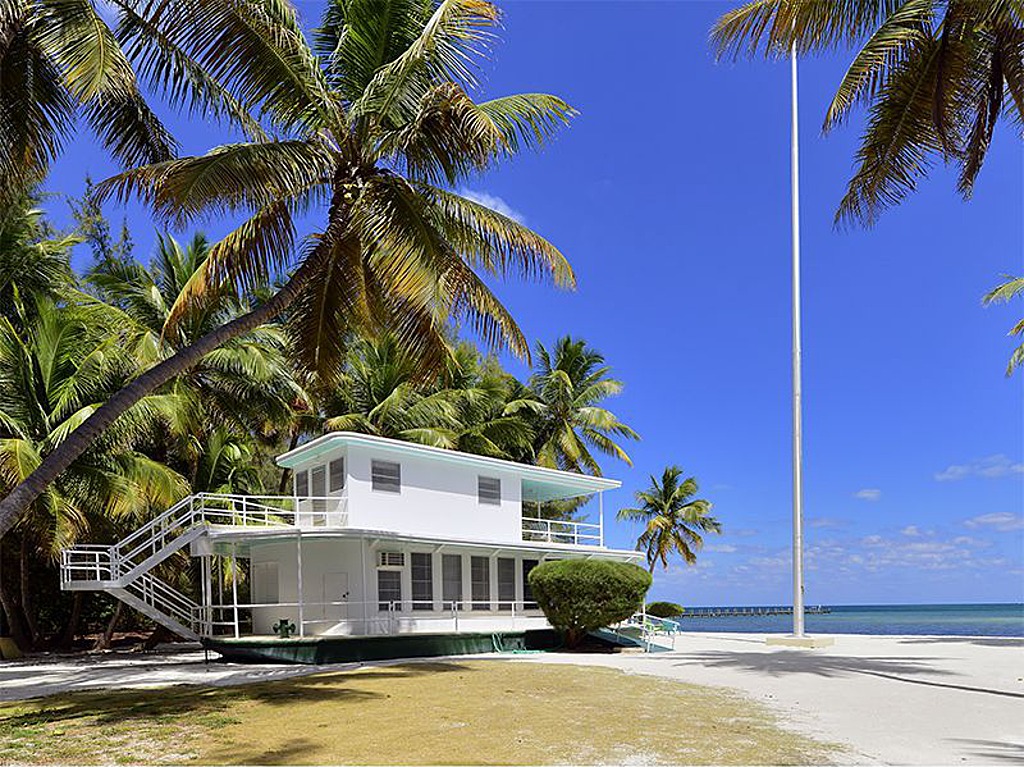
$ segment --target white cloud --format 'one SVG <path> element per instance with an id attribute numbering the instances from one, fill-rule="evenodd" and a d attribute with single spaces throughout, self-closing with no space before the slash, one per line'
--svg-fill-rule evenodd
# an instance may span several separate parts
<path id="1" fill-rule="evenodd" d="M 841 528 L 847 526 L 847 521 L 842 519 L 826 517 L 814 517 L 809 519 L 809 527 L 817 529 L 828 529 Z"/>
<path id="2" fill-rule="evenodd" d="M 734 553 L 738 550 L 736 546 L 728 544 L 712 544 L 704 547 L 704 551 L 719 553 Z"/>
<path id="3" fill-rule="evenodd" d="M 921 532 L 917 526 L 913 525 L 909 525 L 901 530 L 901 534 L 907 537 L 921 537 Z"/>
<path id="4" fill-rule="evenodd" d="M 985 458 L 974 460 L 965 464 L 951 465 L 934 475 L 935 480 L 940 482 L 961 480 L 969 477 L 976 476 L 984 478 L 998 478 L 1018 474 L 1024 474 L 1024 463 L 1012 461 L 1009 457 L 1003 454 L 996 454 Z"/>
<path id="5" fill-rule="evenodd" d="M 982 528 L 988 528 L 993 529 L 999 532 L 1007 532 L 1017 530 L 1024 529 L 1024 517 L 1010 512 L 995 512 L 977 516 L 967 520 L 963 523 L 968 527 L 973 529 Z"/>
<path id="6" fill-rule="evenodd" d="M 862 500 L 873 502 L 880 500 L 881 494 L 881 490 L 876 488 L 865 488 L 859 490 L 853 494 L 853 497 Z"/>
<path id="7" fill-rule="evenodd" d="M 462 196 L 472 201 L 489 208 L 500 214 L 512 219 L 521 224 L 525 225 L 526 220 L 523 214 L 512 207 L 504 200 L 501 197 L 484 192 L 465 189 L 460 189 L 458 193 Z"/>

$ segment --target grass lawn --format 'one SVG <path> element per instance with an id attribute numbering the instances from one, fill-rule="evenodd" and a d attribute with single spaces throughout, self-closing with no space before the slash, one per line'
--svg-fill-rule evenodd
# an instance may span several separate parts
<path id="1" fill-rule="evenodd" d="M 0 763 L 324 764 L 402 764 L 465 763 L 480 764 L 631 763 L 800 764 L 828 761 L 828 747 L 782 729 L 762 706 L 730 693 L 602 668 L 514 662 L 474 661 L 411 663 L 224 688 L 172 687 L 159 690 L 69 694 L 0 705 Z"/>

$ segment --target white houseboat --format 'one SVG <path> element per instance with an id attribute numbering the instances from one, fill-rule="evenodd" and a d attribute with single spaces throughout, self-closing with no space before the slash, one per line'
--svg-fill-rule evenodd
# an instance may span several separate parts
<path id="1" fill-rule="evenodd" d="M 109 592 L 181 636 L 193 639 L 271 637 L 292 630 L 297 638 L 427 633 L 520 631 L 548 626 L 531 594 L 526 575 L 537 563 L 558 558 L 580 557 L 635 561 L 638 553 L 605 547 L 602 493 L 621 484 L 616 481 L 342 431 L 327 434 L 278 457 L 277 464 L 293 471 L 293 495 L 270 497 L 199 494 L 186 498 L 119 542 L 109 546 L 79 545 L 62 552 L 62 587 L 67 590 L 100 590 Z M 200 598 L 196 601 L 159 578 L 160 564 L 185 548 L 199 562 Z M 550 521 L 536 515 L 541 502 L 597 495 L 595 520 L 587 522 Z M 246 572 L 247 578 L 231 578 L 231 572 Z"/>

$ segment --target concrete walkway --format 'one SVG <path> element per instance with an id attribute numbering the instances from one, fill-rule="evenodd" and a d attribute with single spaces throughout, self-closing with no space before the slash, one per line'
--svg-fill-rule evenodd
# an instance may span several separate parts
<path id="1" fill-rule="evenodd" d="M 557 653 L 470 657 L 508 662 L 538 662 L 604 666 L 691 683 L 732 688 L 772 708 L 785 726 L 848 748 L 838 761 L 854 764 L 1024 764 L 1024 640 L 992 638 L 837 636 L 834 647 L 810 650 L 766 646 L 763 636 L 734 634 L 683 634 L 678 638 L 676 652 L 647 655 L 593 655 Z M 224 686 L 289 678 L 310 673 L 357 668 L 360 664 L 324 666 L 204 664 L 202 651 L 170 654 L 120 654 L 67 658 L 52 658 L 0 663 L 0 700 L 11 700 L 76 690 L 156 687 L 179 684 Z"/>

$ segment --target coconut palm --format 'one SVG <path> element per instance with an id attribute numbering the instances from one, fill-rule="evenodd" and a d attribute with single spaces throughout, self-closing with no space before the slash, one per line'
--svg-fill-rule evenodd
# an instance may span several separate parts
<path id="1" fill-rule="evenodd" d="M 711 34 L 720 55 L 754 53 L 761 47 L 768 56 L 787 56 L 794 45 L 799 54 L 853 46 L 860 46 L 825 114 L 825 132 L 844 122 L 858 105 L 868 107 L 868 121 L 857 155 L 859 165 L 838 208 L 837 221 L 856 221 L 871 225 L 883 210 L 902 201 L 938 158 L 959 166 L 958 188 L 966 200 L 971 195 L 1001 115 L 1015 122 L 1018 135 L 1024 125 L 1024 5 L 1018 0 L 852 0 L 848 2 L 823 2 L 819 0 L 754 0 L 720 17 Z"/>
<path id="2" fill-rule="evenodd" d="M 102 300 L 117 307 L 136 322 L 142 334 L 135 349 L 148 365 L 169 357 L 238 316 L 249 312 L 251 297 L 240 299 L 233 290 L 207 291 L 202 300 L 191 303 L 186 314 L 172 325 L 167 322 L 173 305 L 208 258 L 211 247 L 203 234 L 195 234 L 185 247 L 168 235 L 158 235 L 156 252 L 149 269 L 134 261 L 108 257 L 95 264 L 86 277 Z M 192 410 L 178 412 L 180 417 L 189 416 L 182 426 L 185 434 L 202 434 L 217 425 L 231 424 L 244 431 L 261 432 L 291 418 L 295 407 L 305 408 L 306 394 L 296 380 L 286 354 L 286 337 L 281 326 L 266 323 L 230 340 L 168 384 Z"/>
<path id="3" fill-rule="evenodd" d="M 690 566 L 696 562 L 696 552 L 702 548 L 704 533 L 721 533 L 721 523 L 710 515 L 712 505 L 709 501 L 692 497 L 699 491 L 695 477 L 683 478 L 683 470 L 677 466 L 669 466 L 664 470 L 660 479 L 652 475 L 648 489 L 635 493 L 637 507 L 621 509 L 617 515 L 618 520 L 635 521 L 644 523 L 644 529 L 637 541 L 637 550 L 645 551 L 649 569 L 652 574 L 659 560 L 663 567 L 668 567 L 668 557 L 677 552 Z"/>
<path id="4" fill-rule="evenodd" d="M 158 28 L 167 45 L 184 51 L 243 104 L 259 104 L 263 119 L 280 138 L 221 146 L 204 155 L 153 164 L 124 173 L 105 183 L 103 192 L 124 197 L 137 193 L 161 216 L 183 225 L 201 216 L 245 211 L 250 217 L 215 246 L 170 313 L 169 327 L 225 282 L 247 288 L 290 266 L 288 281 L 271 299 L 201 338 L 155 366 L 117 393 L 24 483 L 0 503 L 0 533 L 80 453 L 130 406 L 228 341 L 287 311 L 298 359 L 326 379 L 338 373 L 345 346 L 352 333 L 387 326 L 426 363 L 439 363 L 447 354 L 442 331 L 449 319 L 464 318 L 484 340 L 525 356 L 529 348 L 511 316 L 487 287 L 476 270 L 501 275 L 520 273 L 571 286 L 573 273 L 562 255 L 543 238 L 509 218 L 449 191 L 500 159 L 545 140 L 574 113 L 561 99 L 543 94 L 522 94 L 477 102 L 468 94 L 476 86 L 475 67 L 492 38 L 499 11 L 484 0 L 397 0 L 385 7 L 375 0 L 334 0 L 328 7 L 313 50 L 307 45 L 293 9 L 285 3 L 238 0 L 186 0 L 162 5 Z M 319 211 L 322 224 L 296 252 L 295 215 Z"/>
<path id="5" fill-rule="evenodd" d="M 79 118 L 87 123 L 104 146 L 127 167 L 169 158 L 174 152 L 174 141 L 141 96 L 135 73 L 107 19 L 111 17 L 109 7 L 101 14 L 93 0 L 69 0 L 58 3 L 41 0 L 0 0 L 0 199 L 18 194 L 44 177 L 49 166 L 62 149 Z"/>
<path id="6" fill-rule="evenodd" d="M 536 368 L 529 380 L 529 390 L 507 406 L 506 413 L 524 416 L 533 429 L 535 462 L 539 465 L 601 476 L 601 468 L 592 451 L 612 456 L 631 465 L 630 457 L 617 442 L 617 438 L 638 439 L 636 432 L 617 418 L 612 412 L 600 406 L 605 399 L 621 392 L 623 383 L 609 376 L 610 369 L 600 353 L 586 345 L 585 341 L 565 336 L 558 339 L 551 351 L 538 342 L 536 353 Z"/>
<path id="7" fill-rule="evenodd" d="M 69 263 L 69 250 L 82 240 L 78 235 L 59 235 L 54 232 L 44 217 L 42 211 L 35 206 L 36 200 L 28 194 L 23 194 L 0 207 L 0 314 L 11 321 L 17 321 L 20 315 L 18 307 L 22 301 L 21 309 L 31 319 L 34 312 L 34 303 L 37 297 L 54 299 L 72 286 L 73 278 Z"/>
<path id="8" fill-rule="evenodd" d="M 127 337 L 115 329 L 120 313 L 95 301 L 55 303 L 40 297 L 31 323 L 0 317 L 0 489 L 8 491 L 22 481 L 86 419 L 115 390 L 136 373 L 135 360 L 125 350 Z M 185 493 L 183 477 L 137 450 L 135 445 L 159 425 L 173 405 L 165 396 L 145 397 L 63 472 L 35 501 L 16 527 L 21 543 L 20 566 L 25 573 L 29 559 L 56 559 L 60 550 L 95 531 L 102 536 L 120 521 L 136 520 L 153 505 L 165 507 Z M 34 624 L 30 584 L 23 583 L 21 603 L 31 641 L 39 639 Z M 18 615 L 7 594 L 3 604 L 8 615 Z"/>
<path id="9" fill-rule="evenodd" d="M 326 429 L 352 431 L 502 458 L 511 458 L 529 448 L 531 435 L 528 426 L 519 417 L 505 415 L 505 374 L 492 368 L 481 367 L 478 352 L 471 343 L 455 344 L 447 364 L 430 379 L 425 380 L 418 374 L 416 362 L 394 337 L 386 335 L 380 338 L 360 341 L 350 351 L 343 376 L 324 406 L 329 414 L 324 423 Z"/>
<path id="10" fill-rule="evenodd" d="M 1007 280 L 988 293 L 983 300 L 985 305 L 1008 302 L 1016 296 L 1024 296 L 1024 277 L 1018 277 L 1014 278 L 1007 275 Z M 1012 375 L 1015 369 L 1024 363 L 1024 343 L 1020 343 L 1012 353 L 1006 371 L 1007 376 Z M 1024 336 L 1024 319 L 1020 319 L 1009 331 L 1010 336 Z"/>

